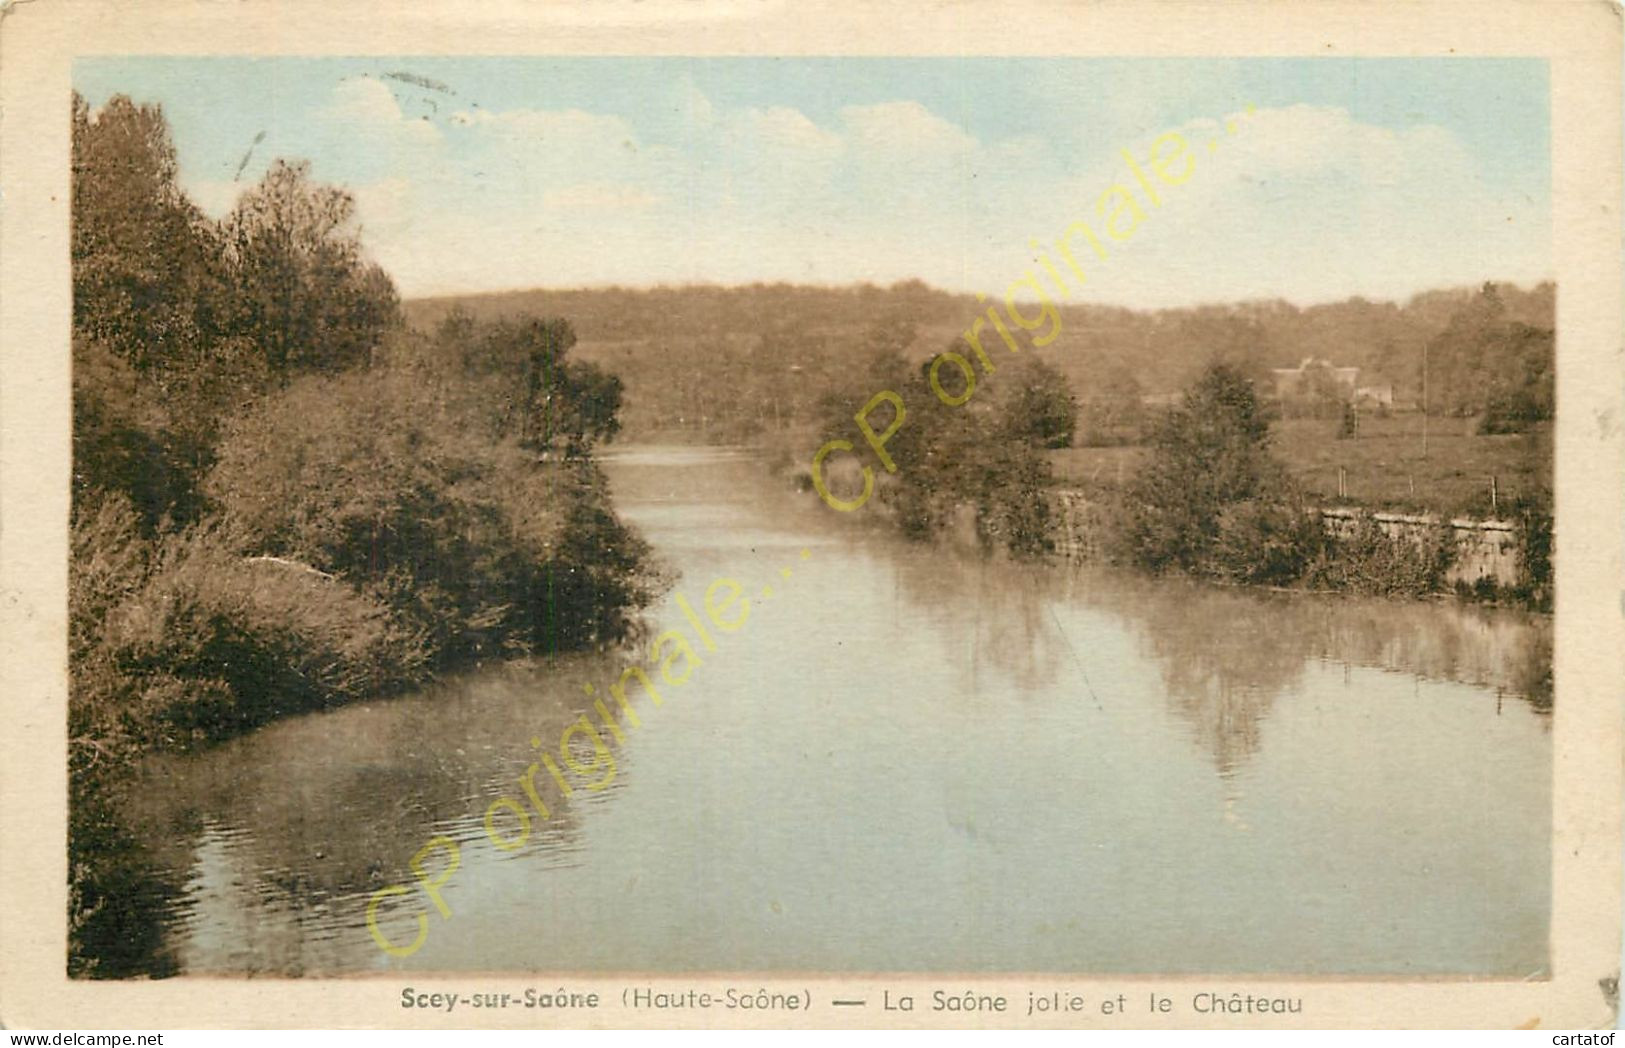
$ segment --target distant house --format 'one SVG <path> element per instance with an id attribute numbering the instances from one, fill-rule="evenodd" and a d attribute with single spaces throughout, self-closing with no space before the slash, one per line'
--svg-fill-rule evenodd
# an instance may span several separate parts
<path id="1" fill-rule="evenodd" d="M 1390 408 L 1394 407 L 1394 388 L 1392 383 L 1384 383 L 1356 387 L 1354 391 L 1354 401 L 1357 406 Z"/>
<path id="2" fill-rule="evenodd" d="M 1272 368 L 1276 395 L 1282 400 L 1314 399 L 1317 395 L 1330 396 L 1343 400 L 1352 400 L 1357 396 L 1359 367 L 1338 367 L 1322 359 L 1305 357 L 1297 368 Z"/>

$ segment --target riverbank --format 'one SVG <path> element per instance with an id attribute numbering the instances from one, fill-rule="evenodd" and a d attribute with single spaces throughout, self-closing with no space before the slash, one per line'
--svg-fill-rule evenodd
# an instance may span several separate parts
<path id="1" fill-rule="evenodd" d="M 1271 592 L 1050 560 L 1006 561 L 913 541 L 767 481 L 757 456 L 726 450 L 616 446 L 601 458 L 617 509 L 676 575 L 703 619 L 702 590 L 720 574 L 740 578 L 752 603 L 748 626 L 693 650 L 706 664 L 656 706 L 631 689 L 643 726 L 627 735 L 613 782 L 554 806 L 545 766 L 536 786 L 554 813 L 522 851 L 492 844 L 483 817 L 540 755 L 593 704 L 625 669 L 621 654 L 585 652 L 491 664 L 392 699 L 291 717 L 185 757 L 155 757 L 129 782 L 132 834 L 155 857 L 148 876 L 185 887 L 158 914 L 173 968 L 191 977 L 321 977 L 380 971 L 381 954 L 365 923 L 370 894 L 391 884 L 416 885 L 409 859 L 429 839 L 456 840 L 462 862 L 445 893 L 450 919 L 424 900 L 389 897 L 378 913 L 392 939 L 409 943 L 424 911 L 431 933 L 420 952 L 386 961 L 396 976 L 534 970 L 538 960 L 576 972 L 778 969 L 1107 972 L 1146 968 L 1171 955 L 1192 969 L 1384 974 L 1402 954 L 1409 972 L 1537 971 L 1543 961 L 1550 734 L 1541 687 L 1550 663 L 1551 621 L 1512 610 Z M 1440 917 L 1476 869 L 1482 920 Z M 679 606 L 662 599 L 645 611 L 651 636 L 689 625 Z M 1192 922 L 1255 933 L 1192 946 Z M 1481 877 L 1487 848 L 1507 876 Z"/>
<path id="2" fill-rule="evenodd" d="M 1374 510 L 1361 507 L 1281 507 L 1282 514 L 1299 514 L 1325 536 L 1315 552 L 1315 563 L 1305 567 L 1299 589 L 1420 598 L 1435 596 L 1549 612 L 1551 605 L 1551 517 L 1541 512 L 1522 512 L 1509 519 L 1480 519 Z M 1114 526 L 1122 510 L 1076 489 L 1057 487 L 1050 492 L 1054 552 L 1063 559 L 1084 562 L 1113 562 Z"/>
<path id="3" fill-rule="evenodd" d="M 1356 506 L 1301 507 L 1297 506 L 1252 507 L 1257 548 L 1247 554 L 1273 556 L 1283 569 L 1275 572 L 1207 572 L 1208 581 L 1257 587 L 1410 599 L 1442 598 L 1550 613 L 1552 518 L 1544 507 L 1517 504 L 1505 518 L 1485 519 L 1385 511 Z M 1037 554 L 1069 562 L 1133 566 L 1123 550 L 1123 524 L 1132 514 L 1125 489 L 1117 487 L 1103 493 L 1056 484 L 1015 493 L 1031 502 L 1021 517 L 1042 522 L 1043 540 Z M 898 496 L 905 480 L 877 474 L 874 499 L 859 513 L 835 514 L 846 524 L 898 530 L 915 538 L 984 551 L 1001 549 L 995 518 L 990 521 L 983 506 L 969 498 L 952 502 L 927 529 L 906 526 L 907 498 Z M 769 468 L 787 484 L 816 498 L 807 472 L 775 458 Z"/>
<path id="4" fill-rule="evenodd" d="M 112 498 L 76 521 L 71 591 L 74 641 L 70 701 L 71 974 L 112 977 L 165 970 L 145 922 L 126 903 L 145 864 L 118 815 L 120 781 L 148 754 L 196 750 L 293 715 L 396 695 L 479 661 L 613 644 L 629 630 L 633 613 L 655 593 L 645 545 L 616 517 L 600 467 L 587 459 L 565 463 L 515 463 L 482 505 L 462 475 L 461 512 L 378 521 L 375 533 L 356 547 L 365 562 L 300 542 L 298 556 L 263 556 L 261 549 L 291 550 L 240 522 L 144 540 L 127 506 Z M 136 894 L 155 895 L 178 890 L 178 885 L 144 884 Z M 413 537 L 392 556 L 389 535 Z M 308 513 L 311 501 L 290 502 L 288 513 Z"/>
<path id="5" fill-rule="evenodd" d="M 1542 611 L 1551 609 L 1551 508 L 1542 493 L 1526 493 L 1500 503 L 1504 517 L 1485 519 L 1316 503 L 1274 447 L 1272 409 L 1261 401 L 1253 379 L 1232 366 L 1217 362 L 1148 428 L 1144 447 L 1131 464 L 1119 454 L 1116 475 L 1074 487 L 1056 481 L 1054 445 L 1072 431 L 1060 425 L 1055 442 L 1033 425 L 1042 396 L 1008 396 L 954 418 L 925 396 L 914 396 L 923 422 L 894 404 L 883 432 L 863 426 L 867 453 L 843 438 L 826 441 L 794 482 L 814 489 L 833 510 L 881 514 L 903 533 L 919 538 L 971 529 L 979 546 L 1031 557 L 1055 551 L 1128 565 L 1151 575 L 1177 574 L 1235 584 L 1332 590 L 1410 599 L 1449 592 L 1474 601 L 1512 602 Z M 879 396 L 854 417 L 862 423 Z M 896 375 L 898 387 L 918 392 Z"/>
<path id="6" fill-rule="evenodd" d="M 482 323 L 456 313 L 432 333 L 407 330 L 391 278 L 365 256 L 348 193 L 312 182 L 308 163 L 277 159 L 222 219 L 206 218 L 177 183 L 174 147 L 161 109 L 116 96 L 94 112 L 76 96 L 73 112 L 73 457 L 69 584 L 69 963 L 72 976 L 162 971 L 126 900 L 142 862 L 119 817 L 118 787 L 133 763 L 150 754 L 197 749 L 294 715 L 416 689 L 439 673 L 485 660 L 613 645 L 633 630 L 635 615 L 660 585 L 644 542 L 618 519 L 592 451 L 620 430 L 621 380 L 569 355 L 577 337 L 567 319 L 523 316 Z"/>

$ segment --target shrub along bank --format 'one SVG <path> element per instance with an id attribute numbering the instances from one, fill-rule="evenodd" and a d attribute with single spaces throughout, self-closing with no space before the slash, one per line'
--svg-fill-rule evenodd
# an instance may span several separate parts
<path id="1" fill-rule="evenodd" d="M 143 899 L 176 890 L 143 872 L 139 847 L 118 824 L 117 792 L 141 754 L 221 739 L 288 714 L 394 693 L 468 660 L 616 643 L 656 587 L 645 544 L 617 519 L 591 448 L 616 432 L 620 381 L 569 356 L 575 334 L 563 319 L 526 319 L 480 324 L 455 316 L 430 336 L 405 331 L 389 277 L 364 259 L 347 194 L 310 183 L 304 165 L 276 163 L 224 220 L 208 220 L 179 189 L 173 148 L 161 111 L 115 98 L 94 115 L 76 98 L 73 124 L 74 462 L 70 581 L 70 973 L 118 976 L 165 970 Z"/>
<path id="2" fill-rule="evenodd" d="M 1112 521 L 1106 546 L 1117 558 L 1151 572 L 1174 571 L 1236 583 L 1289 586 L 1396 597 L 1421 597 L 1453 590 L 1446 580 L 1459 550 L 1447 528 L 1431 528 L 1415 535 L 1390 535 L 1369 515 L 1344 528 L 1330 529 L 1270 451 L 1270 427 L 1250 381 L 1230 367 L 1215 365 L 1189 390 L 1181 404 L 1167 412 L 1153 430 L 1149 454 L 1132 480 L 1125 484 L 1107 516 Z M 1550 505 L 1526 499 L 1516 506 L 1522 578 L 1515 586 L 1473 586 L 1460 595 L 1508 601 L 1543 610 L 1550 609 Z"/>

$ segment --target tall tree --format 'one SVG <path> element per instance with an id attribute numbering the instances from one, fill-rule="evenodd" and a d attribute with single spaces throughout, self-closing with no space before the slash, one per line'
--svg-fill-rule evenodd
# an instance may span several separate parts
<path id="1" fill-rule="evenodd" d="M 93 115 L 84 99 L 75 93 L 72 104 L 71 243 L 75 332 L 103 345 L 139 369 L 192 364 L 214 331 L 213 312 L 217 282 L 216 251 L 210 224 L 179 187 L 176 157 L 165 116 L 157 105 L 137 105 L 119 94 Z"/>
<path id="2" fill-rule="evenodd" d="M 999 375 L 999 407 L 1004 430 L 1013 438 L 1041 448 L 1063 448 L 1071 446 L 1077 428 L 1078 406 L 1065 378 L 1053 365 L 1033 355 L 1026 355 L 1002 367 L 1007 373 Z"/>
<path id="3" fill-rule="evenodd" d="M 1555 343 L 1552 329 L 1533 326 L 1511 318 L 1501 288 L 1489 282 L 1454 313 L 1447 327 L 1430 341 L 1428 348 L 1431 385 L 1438 393 L 1430 398 L 1430 408 L 1454 414 L 1483 416 L 1482 429 L 1491 432 L 1517 432 L 1533 422 L 1552 417 L 1554 402 L 1553 380 Z"/>
<path id="4" fill-rule="evenodd" d="M 1251 381 L 1229 365 L 1214 363 L 1186 393 L 1182 404 L 1168 411 L 1151 433 L 1151 454 L 1129 492 L 1124 533 L 1130 557 L 1146 568 L 1199 569 L 1207 559 L 1220 532 L 1221 515 L 1228 506 L 1264 497 L 1281 472 L 1269 453 L 1269 424 Z"/>
<path id="5" fill-rule="evenodd" d="M 399 298 L 387 274 L 364 259 L 354 221 L 354 200 L 346 191 L 310 182 L 308 162 L 275 161 L 257 186 L 245 193 L 222 225 L 227 270 L 234 287 L 232 329 L 259 346 L 271 371 L 284 379 L 299 371 L 335 371 L 365 363 L 385 331 L 399 323 Z"/>

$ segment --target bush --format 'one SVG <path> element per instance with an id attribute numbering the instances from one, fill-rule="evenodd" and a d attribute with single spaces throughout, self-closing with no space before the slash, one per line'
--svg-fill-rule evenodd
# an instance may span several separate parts
<path id="1" fill-rule="evenodd" d="M 1205 567 L 1207 573 L 1234 581 L 1252 584 L 1284 586 L 1295 582 L 1326 548 L 1327 542 L 1324 526 L 1318 516 L 1277 501 L 1249 500 L 1228 505 L 1219 513 L 1217 533 L 1209 559 Z"/>
<path id="2" fill-rule="evenodd" d="M 1310 585 L 1358 594 L 1398 597 L 1419 597 L 1439 592 L 1445 588 L 1445 577 L 1454 559 L 1455 544 L 1447 528 L 1433 528 L 1419 541 L 1387 534 L 1379 523 L 1370 517 L 1363 517 L 1345 534 L 1329 540 L 1321 553 L 1307 569 L 1304 580 Z"/>
<path id="3" fill-rule="evenodd" d="M 871 367 L 874 389 L 892 389 L 909 405 L 905 424 L 887 446 L 899 469 L 879 482 L 877 498 L 891 510 L 901 530 L 911 538 L 926 539 L 950 526 L 962 505 L 974 508 L 976 534 L 985 549 L 1001 548 L 1018 555 L 1035 555 L 1051 548 L 1048 491 L 1052 484 L 1051 466 L 1042 449 L 1048 440 L 1059 435 L 1050 425 L 1069 417 L 1070 397 L 1058 375 L 1056 395 L 1037 399 L 1031 386 L 1013 377 L 1010 387 L 996 387 L 987 379 L 992 395 L 984 396 L 979 386 L 975 398 L 960 406 L 945 405 L 928 385 L 928 363 L 916 371 L 881 357 Z M 826 406 L 828 434 L 846 433 L 854 410 L 834 397 Z M 883 408 L 870 421 L 882 429 L 889 417 Z M 1030 378 L 1045 371 L 1030 368 L 1016 373 Z"/>
<path id="4" fill-rule="evenodd" d="M 1520 577 L 1513 589 L 1513 596 L 1535 610 L 1551 612 L 1554 600 L 1553 581 L 1553 561 L 1554 519 L 1550 496 L 1521 497 L 1513 502 L 1510 515 L 1517 525 Z"/>
<path id="5" fill-rule="evenodd" d="M 1182 405 L 1167 412 L 1154 429 L 1149 458 L 1127 492 L 1115 541 L 1120 556 L 1145 569 L 1157 572 L 1171 568 L 1202 574 L 1212 568 L 1224 511 L 1235 504 L 1284 497 L 1282 470 L 1268 453 L 1268 422 L 1250 380 L 1228 365 L 1214 364 L 1186 394 Z"/>
<path id="6" fill-rule="evenodd" d="M 68 819 L 69 902 L 67 971 L 70 977 L 129 978 L 141 975 L 161 977 L 173 974 L 174 963 L 164 955 L 161 927 L 151 912 L 179 894 L 184 886 L 167 882 L 153 871 L 145 851 L 115 817 L 107 798 L 115 787 L 109 780 L 123 777 L 124 765 L 107 762 L 87 768 L 78 760 L 71 765 Z"/>
<path id="7" fill-rule="evenodd" d="M 74 671 L 69 720 L 74 737 L 102 744 L 122 739 L 148 743 L 182 743 L 229 735 L 281 715 L 395 691 L 425 678 L 427 653 L 420 636 L 378 603 L 340 583 L 294 565 L 247 561 L 212 528 L 198 528 L 146 542 L 135 532 L 136 514 L 121 497 L 111 496 L 76 520 L 70 592 L 70 631 Z"/>
<path id="8" fill-rule="evenodd" d="M 1036 447 L 1055 449 L 1071 446 L 1078 427 L 1078 406 L 1061 371 L 1037 357 L 1028 355 L 1002 367 L 1011 374 L 999 376 L 999 412 L 1003 418 L 1003 427 L 1011 439 L 1025 441 Z"/>
<path id="9" fill-rule="evenodd" d="M 76 497 L 88 497 L 95 489 L 108 488 L 124 493 L 139 513 L 144 531 L 151 535 L 165 518 L 190 521 L 200 514 L 202 503 L 197 484 L 212 452 L 195 425 L 177 425 L 176 416 L 152 372 L 142 373 L 102 343 L 75 337 L 73 344 L 73 489 Z"/>

